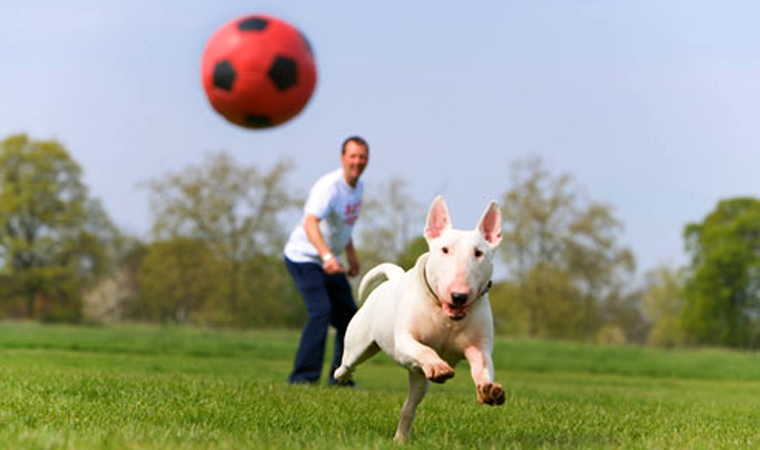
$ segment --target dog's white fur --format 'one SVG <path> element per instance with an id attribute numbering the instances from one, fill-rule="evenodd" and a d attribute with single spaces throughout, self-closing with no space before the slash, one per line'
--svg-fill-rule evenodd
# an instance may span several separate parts
<path id="1" fill-rule="evenodd" d="M 384 263 L 372 268 L 360 282 L 359 301 L 366 300 L 348 326 L 342 364 L 333 374 L 341 384 L 349 381 L 356 366 L 382 349 L 409 370 L 409 394 L 402 410 L 395 438 L 402 441 L 409 437 L 417 406 L 424 396 L 430 381 L 441 383 L 454 376 L 454 365 L 467 358 L 476 387 L 478 402 L 491 405 L 504 404 L 505 395 L 502 386 L 494 382 L 492 357 L 493 339 L 493 320 L 487 294 L 493 270 L 493 254 L 501 239 L 501 215 L 497 202 L 491 201 L 474 231 L 452 230 L 448 209 L 442 197 L 438 196 L 431 204 L 424 233 L 429 249 L 407 273 L 394 264 Z"/>

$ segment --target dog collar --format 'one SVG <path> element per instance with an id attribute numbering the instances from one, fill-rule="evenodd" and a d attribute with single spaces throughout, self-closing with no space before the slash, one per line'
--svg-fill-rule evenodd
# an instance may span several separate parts
<path id="1" fill-rule="evenodd" d="M 482 297 L 483 296 L 489 291 L 492 286 L 492 280 L 489 280 L 486 284 L 486 285 L 483 289 L 478 298 Z"/>
<path id="2" fill-rule="evenodd" d="M 429 283 L 427 278 L 426 269 L 426 264 L 424 265 L 422 269 L 422 277 L 428 290 L 428 291 L 433 298 L 439 303 L 441 302 L 437 295 Z"/>

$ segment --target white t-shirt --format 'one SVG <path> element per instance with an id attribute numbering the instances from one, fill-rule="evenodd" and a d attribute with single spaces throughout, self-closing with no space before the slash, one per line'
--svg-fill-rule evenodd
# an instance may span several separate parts
<path id="1" fill-rule="evenodd" d="M 311 189 L 304 207 L 304 220 L 307 213 L 316 216 L 319 220 L 319 228 L 326 243 L 329 247 L 331 252 L 337 257 L 343 252 L 350 239 L 354 224 L 358 218 L 362 202 L 363 184 L 360 179 L 354 189 L 346 182 L 342 167 L 325 175 L 318 180 Z M 304 229 L 302 221 L 292 232 L 284 249 L 285 257 L 294 262 L 310 262 L 322 264 L 320 256 L 317 250 L 309 240 Z"/>

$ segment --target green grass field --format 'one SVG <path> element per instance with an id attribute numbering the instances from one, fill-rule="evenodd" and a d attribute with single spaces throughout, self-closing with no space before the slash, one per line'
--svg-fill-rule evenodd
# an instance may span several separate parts
<path id="1" fill-rule="evenodd" d="M 298 332 L 285 330 L 241 332 L 189 328 L 140 326 L 92 327 L 45 326 L 36 324 L 1 323 L 0 328 L 0 442 L 3 448 L 393 448 L 392 438 L 406 390 L 406 371 L 380 355 L 357 369 L 358 389 L 289 386 L 284 382 L 298 341 Z M 457 367 L 457 377 L 443 385 L 433 385 L 420 407 L 409 447 L 418 448 L 760 448 L 760 355 L 716 350 L 662 350 L 498 339 L 494 355 L 497 379 L 507 388 L 507 403 L 500 408 L 478 405 L 466 362 Z"/>

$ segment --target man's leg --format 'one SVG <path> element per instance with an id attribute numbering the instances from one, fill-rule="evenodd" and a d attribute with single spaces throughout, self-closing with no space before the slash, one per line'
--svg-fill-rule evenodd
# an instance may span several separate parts
<path id="1" fill-rule="evenodd" d="M 289 383 L 315 383 L 319 381 L 324 359 L 327 332 L 330 323 L 331 309 L 330 299 L 325 284 L 326 275 L 319 265 L 311 263 L 295 263 L 286 259 L 286 265 L 293 278 L 307 308 L 308 318 L 307 322 L 303 329 L 293 369 L 288 379 Z"/>
<path id="2" fill-rule="evenodd" d="M 334 354 L 330 372 L 329 383 L 333 385 L 337 381 L 331 376 L 334 372 L 341 364 L 343 354 L 345 334 L 349 323 L 351 319 L 357 311 L 357 307 L 354 300 L 351 287 L 345 275 L 341 274 L 328 275 L 326 284 L 332 306 L 331 323 L 336 330 Z"/>

